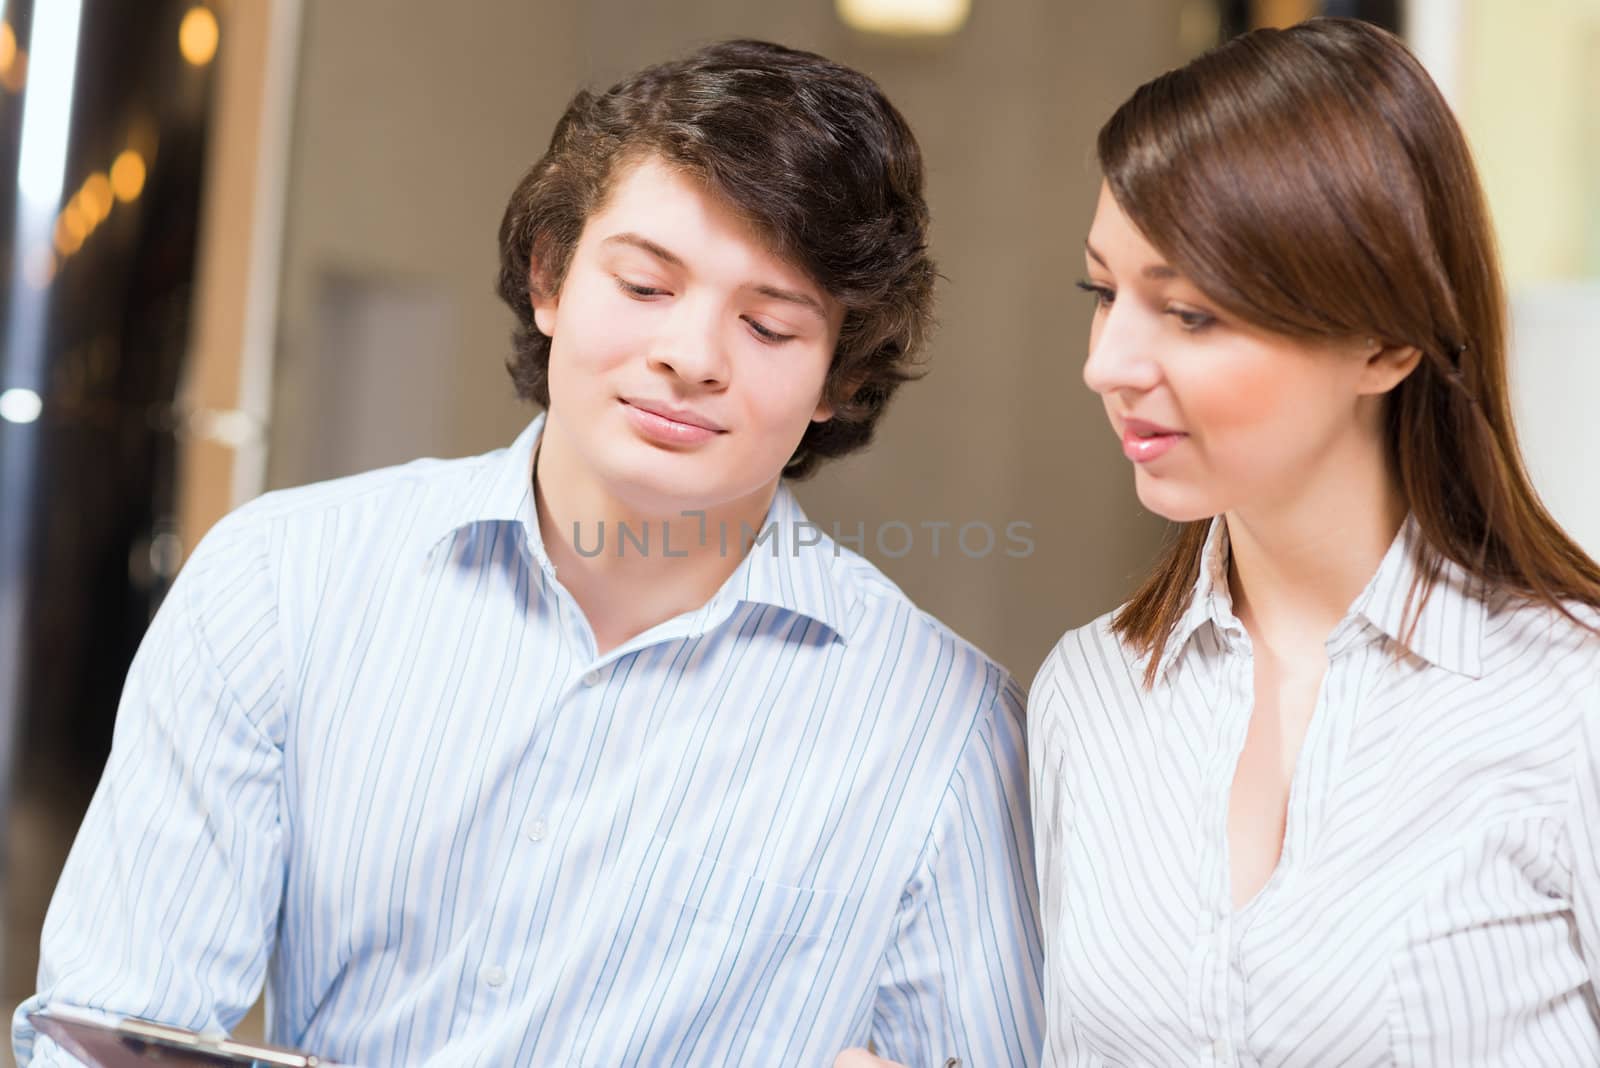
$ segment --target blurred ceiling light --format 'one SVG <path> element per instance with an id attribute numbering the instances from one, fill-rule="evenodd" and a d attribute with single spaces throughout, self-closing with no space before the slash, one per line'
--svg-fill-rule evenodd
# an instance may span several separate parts
<path id="1" fill-rule="evenodd" d="M 0 23 L 0 72 L 9 71 L 17 59 L 17 44 L 14 30 L 10 23 Z"/>
<path id="2" fill-rule="evenodd" d="M 206 7 L 194 6 L 186 13 L 182 20 L 179 31 L 180 49 L 185 60 L 195 66 L 204 66 L 213 59 L 218 45 L 219 29 L 215 15 Z"/>
<path id="3" fill-rule="evenodd" d="M 840 18 L 852 28 L 866 32 L 899 36 L 935 36 L 952 34 L 964 25 L 970 13 L 971 0 L 836 0 L 836 9 Z"/>
<path id="4" fill-rule="evenodd" d="M 96 225 L 108 216 L 115 200 L 109 177 L 103 172 L 95 172 L 86 179 L 80 191 L 80 207 Z"/>
<path id="5" fill-rule="evenodd" d="M 38 67 L 38 77 L 33 80 L 25 99 L 17 177 L 17 187 L 29 210 L 40 215 L 45 226 L 60 198 L 74 93 L 81 0 L 60 0 L 35 7 L 29 50 L 30 63 Z"/>
<path id="6" fill-rule="evenodd" d="M 146 178 L 146 167 L 143 159 L 135 150 L 127 149 L 117 156 L 110 170 L 109 181 L 116 199 L 124 203 L 129 203 L 138 198 L 142 191 Z"/>
<path id="7" fill-rule="evenodd" d="M 71 224 L 71 219 L 76 217 L 70 217 L 64 213 L 62 217 L 58 219 L 53 237 L 53 243 L 56 250 L 63 258 L 75 254 L 82 246 L 85 235 L 81 228 L 75 229 Z"/>
<path id="8" fill-rule="evenodd" d="M 264 430 L 261 422 L 249 413 L 236 409 L 215 410 L 211 409 L 197 409 L 189 413 L 187 430 L 197 437 L 212 441 L 237 450 L 262 439 Z"/>
<path id="9" fill-rule="evenodd" d="M 0 393 L 0 418 L 12 423 L 23 424 L 32 423 L 38 419 L 42 411 L 42 400 L 38 393 L 30 389 L 12 388 Z"/>

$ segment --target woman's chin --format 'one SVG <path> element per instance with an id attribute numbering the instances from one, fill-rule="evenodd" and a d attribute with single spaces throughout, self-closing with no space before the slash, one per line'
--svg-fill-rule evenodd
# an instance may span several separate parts
<path id="1" fill-rule="evenodd" d="M 1220 511 L 1214 507 L 1200 495 L 1172 482 L 1140 476 L 1136 478 L 1136 492 L 1142 506 L 1148 511 L 1172 522 L 1178 523 L 1208 520 Z"/>

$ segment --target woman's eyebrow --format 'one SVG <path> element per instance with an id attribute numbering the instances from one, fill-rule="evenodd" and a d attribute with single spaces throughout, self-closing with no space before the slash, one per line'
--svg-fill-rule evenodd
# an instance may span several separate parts
<path id="1" fill-rule="evenodd" d="M 1164 263 L 1158 263 L 1145 266 L 1141 272 L 1142 277 L 1152 280 L 1171 280 L 1179 277 L 1179 272 L 1174 268 Z M 1086 240 L 1085 247 L 1087 255 L 1103 268 L 1110 269 L 1103 256 L 1098 253 L 1090 243 Z"/>

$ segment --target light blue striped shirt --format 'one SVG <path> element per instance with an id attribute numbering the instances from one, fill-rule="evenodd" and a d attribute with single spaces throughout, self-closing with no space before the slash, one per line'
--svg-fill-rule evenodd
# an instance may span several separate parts
<path id="1" fill-rule="evenodd" d="M 600 656 L 576 604 L 557 582 L 541 543 L 530 480 L 539 419 L 509 449 L 467 460 L 427 461 L 264 497 L 226 518 L 200 545 L 153 623 L 126 682 L 111 759 L 61 879 L 44 928 L 39 994 L 17 1010 L 13 1042 L 21 1066 L 71 1063 L 27 1025 L 23 1013 L 51 1000 L 198 1027 L 233 1028 L 266 981 L 269 1037 L 347 1063 L 374 1065 L 830 1064 L 839 1049 L 868 1042 L 906 1064 L 1035 1065 L 1042 1042 L 1041 956 L 1027 806 L 1022 693 L 1004 671 L 922 612 L 870 564 L 826 538 L 788 537 L 805 516 L 781 486 L 768 518 L 781 537 L 757 545 L 709 603 Z"/>

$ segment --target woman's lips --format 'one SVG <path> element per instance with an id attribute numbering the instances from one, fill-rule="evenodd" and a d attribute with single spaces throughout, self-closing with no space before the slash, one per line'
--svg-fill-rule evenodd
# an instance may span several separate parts
<path id="1" fill-rule="evenodd" d="M 1186 434 L 1159 425 L 1136 419 L 1123 419 L 1122 444 L 1124 455 L 1133 462 L 1142 464 L 1151 462 L 1165 455 L 1185 439 Z"/>

